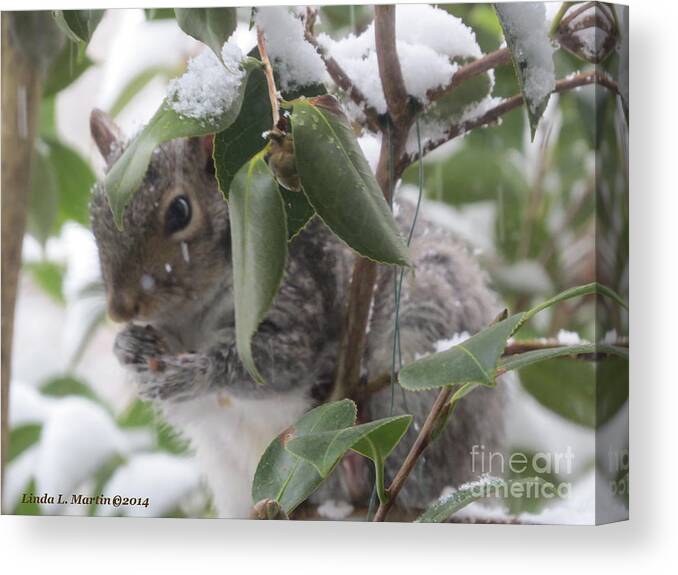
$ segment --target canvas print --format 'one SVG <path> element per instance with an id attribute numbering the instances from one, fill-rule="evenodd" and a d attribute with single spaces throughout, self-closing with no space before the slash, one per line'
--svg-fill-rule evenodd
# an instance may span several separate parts
<path id="1" fill-rule="evenodd" d="M 4 514 L 535 524 L 599 524 L 628 518 L 628 234 L 629 16 L 627 7 L 601 2 L 529 2 L 523 3 L 427 4 L 15 11 L 2 13 L 2 510 Z"/>

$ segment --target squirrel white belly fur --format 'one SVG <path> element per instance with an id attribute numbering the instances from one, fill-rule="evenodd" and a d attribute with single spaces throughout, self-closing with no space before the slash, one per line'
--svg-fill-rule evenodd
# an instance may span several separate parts
<path id="1" fill-rule="evenodd" d="M 249 517 L 252 511 L 251 484 L 258 460 L 272 439 L 330 394 L 354 255 L 315 218 L 290 244 L 286 273 L 274 304 L 253 338 L 253 355 L 267 385 L 255 385 L 239 361 L 235 341 L 228 209 L 214 177 L 211 155 L 200 138 L 168 142 L 156 150 L 142 186 L 125 209 L 124 231 L 117 230 L 102 186 L 96 187 L 91 204 L 92 227 L 98 246 L 110 317 L 127 323 L 116 339 L 115 354 L 133 374 L 141 397 L 153 402 L 169 424 L 189 439 L 212 493 L 220 517 Z M 400 302 L 400 333 L 404 364 L 434 350 L 436 341 L 464 331 L 472 333 L 486 326 L 499 310 L 482 274 L 462 244 L 422 219 L 416 230 L 411 251 L 415 272 L 406 275 Z M 415 467 L 414 475 L 399 496 L 398 505 L 422 508 L 438 495 L 443 487 L 474 479 L 469 452 L 475 443 L 497 452 L 503 435 L 503 394 L 496 390 L 478 390 L 461 402 L 452 421 Z M 379 273 L 363 368 L 366 378 L 390 371 L 393 340 L 393 268 L 381 267 Z M 387 461 L 386 474 L 392 476 L 408 450 L 436 395 L 429 392 L 409 393 L 396 388 L 393 413 L 411 413 L 416 422 Z M 338 472 L 313 496 L 316 502 L 329 497 L 365 504 L 371 490 L 368 465 L 347 477 Z M 102 112 L 94 111 L 91 122 L 93 138 L 110 166 L 118 157 L 125 143 L 118 129 Z M 373 395 L 360 406 L 360 417 L 366 421 L 391 414 L 391 389 Z M 410 225 L 411 211 L 403 210 L 404 225 Z"/>

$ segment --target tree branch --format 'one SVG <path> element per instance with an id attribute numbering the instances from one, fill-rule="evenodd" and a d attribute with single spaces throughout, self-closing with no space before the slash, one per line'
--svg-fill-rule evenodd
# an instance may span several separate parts
<path id="1" fill-rule="evenodd" d="M 501 116 L 523 105 L 523 96 L 519 94 L 511 97 L 479 116 L 452 126 L 441 139 L 428 141 L 423 147 L 422 154 L 426 155 L 445 143 L 476 128 L 496 123 Z M 598 84 L 618 94 L 618 84 L 609 77 L 597 70 L 588 71 L 557 81 L 554 93 L 562 93 L 580 87 L 593 84 Z M 410 156 L 401 156 L 397 163 L 397 171 L 401 173 L 412 163 L 418 159 L 418 154 Z"/>
<path id="2" fill-rule="evenodd" d="M 2 149 L 1 244 L 2 248 L 1 267 L 2 282 L 1 299 L 1 382 L 1 412 L 2 426 L 0 430 L 3 463 L 9 455 L 9 423 L 8 416 L 10 396 L 11 364 L 15 306 L 21 265 L 21 254 L 29 201 L 30 169 L 42 90 L 41 62 L 34 61 L 22 48 L 16 34 L 17 20 L 26 17 L 21 13 L 3 13 L 1 26 L 2 60 Z M 9 513 L 9 509 L 3 509 L 3 513 Z M 4 474 L 5 465 L 0 465 Z"/>
<path id="3" fill-rule="evenodd" d="M 375 45 L 377 49 L 377 58 L 380 78 L 388 110 L 395 126 L 401 126 L 411 122 L 411 112 L 408 105 L 409 99 L 405 85 L 397 52 L 395 26 L 396 13 L 394 5 L 376 5 L 375 10 L 374 22 L 375 28 Z"/>
<path id="4" fill-rule="evenodd" d="M 374 517 L 373 521 L 378 522 L 384 521 L 396 498 L 413 469 L 421 455 L 431 442 L 433 432 L 440 416 L 444 413 L 447 408 L 448 403 L 453 391 L 453 387 L 443 387 L 439 393 L 411 449 L 402 465 L 387 490 L 388 498 L 385 503 L 381 503 Z"/>
<path id="5" fill-rule="evenodd" d="M 340 65 L 334 58 L 327 54 L 323 48 L 319 43 L 310 26 L 306 26 L 305 38 L 308 43 L 312 45 L 323 61 L 327 71 L 333 81 L 364 113 L 368 125 L 374 132 L 379 132 L 380 128 L 379 116 L 376 110 L 370 106 L 368 100 L 362 92 L 352 81 Z"/>
<path id="6" fill-rule="evenodd" d="M 384 123 L 380 125 L 382 138 L 379 161 L 375 175 L 385 198 L 390 201 L 395 183 L 400 176 L 393 159 L 403 155 L 414 116 L 402 79 L 402 73 L 396 50 L 395 27 L 395 8 L 391 6 L 376 6 L 375 11 L 375 42 L 380 75 L 388 107 Z M 367 335 L 368 319 L 378 272 L 377 264 L 364 258 L 357 258 L 354 267 L 340 344 L 339 355 L 331 400 L 358 396 L 360 385 L 360 373 Z"/>
<path id="7" fill-rule="evenodd" d="M 451 92 L 463 83 L 471 78 L 486 72 L 499 66 L 510 64 L 511 60 L 510 52 L 508 48 L 501 48 L 469 63 L 459 68 L 454 74 L 451 81 L 447 85 L 431 89 L 427 93 L 428 102 L 433 102 L 443 97 Z"/>

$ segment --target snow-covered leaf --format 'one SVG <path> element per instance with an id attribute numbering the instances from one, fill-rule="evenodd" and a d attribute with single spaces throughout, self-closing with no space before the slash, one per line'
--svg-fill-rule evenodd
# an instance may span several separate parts
<path id="1" fill-rule="evenodd" d="M 257 62 L 248 58 L 242 62 L 242 71 L 226 70 L 210 52 L 205 52 L 189 64 L 188 72 L 169 87 L 169 94 L 151 120 L 129 145 L 107 174 L 105 181 L 106 192 L 117 224 L 121 229 L 125 206 L 141 184 L 154 149 L 163 142 L 176 138 L 204 135 L 222 131 L 234 122 L 240 111 L 249 73 L 261 65 Z"/>
<path id="2" fill-rule="evenodd" d="M 494 490 L 504 485 L 504 480 L 492 477 L 488 477 L 475 482 L 468 483 L 461 486 L 456 490 L 449 494 L 441 497 L 427 508 L 428 509 L 417 518 L 415 522 L 426 523 L 438 523 L 446 521 L 450 517 L 459 510 L 473 502 L 492 494 Z"/>
<path id="3" fill-rule="evenodd" d="M 295 101 L 291 119 L 297 168 L 303 190 L 313 208 L 333 232 L 359 254 L 379 262 L 397 265 L 409 265 L 408 250 L 372 171 L 356 139 L 349 122 L 334 98 L 330 96 L 321 96 L 316 98 Z"/>
<path id="4" fill-rule="evenodd" d="M 595 282 L 566 290 L 527 311 L 513 315 L 497 323 L 493 324 L 448 350 L 427 356 L 404 367 L 400 372 L 398 378 L 401 385 L 409 390 L 422 390 L 454 385 L 480 384 L 494 387 L 496 377 L 510 370 L 550 359 L 566 353 L 570 355 L 579 348 L 586 353 L 591 352 L 592 346 L 573 346 L 573 350 L 563 351 L 544 350 L 527 354 L 500 362 L 500 358 L 506 346 L 509 337 L 516 333 L 528 320 L 541 311 L 568 299 L 595 294 L 608 297 L 625 307 L 623 300 L 612 290 Z M 617 355 L 623 353 L 609 346 L 606 350 Z"/>
<path id="5" fill-rule="evenodd" d="M 522 320 L 524 314 L 516 314 L 483 330 L 448 350 L 425 357 L 403 368 L 398 377 L 400 384 L 407 389 L 414 390 L 429 389 L 457 384 L 478 383 L 494 387 L 497 363 L 504 350 L 508 339 Z"/>
<path id="6" fill-rule="evenodd" d="M 549 38 L 547 29 L 544 4 L 540 2 L 511 2 L 495 4 L 495 8 L 503 29 L 507 45 L 510 50 L 515 70 L 525 102 L 533 139 L 540 119 L 546 108 L 550 95 L 555 88 L 555 68 L 553 60 L 554 47 Z"/>
<path id="7" fill-rule="evenodd" d="M 255 364 L 251 348 L 251 340 L 273 301 L 282 279 L 287 257 L 287 234 L 284 205 L 273 175 L 260 154 L 243 166 L 236 175 L 231 186 L 229 205 L 232 244 L 235 308 L 236 344 L 241 361 L 255 381 L 263 384 L 263 379 Z"/>

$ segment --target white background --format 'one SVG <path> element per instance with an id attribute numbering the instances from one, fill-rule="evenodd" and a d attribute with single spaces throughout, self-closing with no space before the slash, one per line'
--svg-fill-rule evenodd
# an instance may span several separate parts
<path id="1" fill-rule="evenodd" d="M 585 573 L 613 569 L 653 571 L 678 567 L 678 496 L 676 487 L 678 384 L 676 375 L 677 337 L 676 271 L 678 240 L 676 96 L 678 5 L 674 0 L 631 0 L 631 207 L 632 215 L 631 262 L 632 355 L 631 370 L 631 522 L 603 527 L 560 527 L 311 523 L 208 520 L 108 519 L 0 517 L 0 569 L 6 573 L 119 573 L 161 569 L 165 572 L 270 573 L 361 573 L 371 568 L 390 573 L 411 572 L 425 573 L 432 569 L 454 572 Z M 126 2 L 76 2 L 60 0 L 58 8 L 130 7 Z M 0 1 L 0 9 L 52 8 L 47 2 Z M 163 6 L 174 2 L 142 0 L 145 7 Z M 209 0 L 199 0 L 194 5 L 220 4 Z"/>

